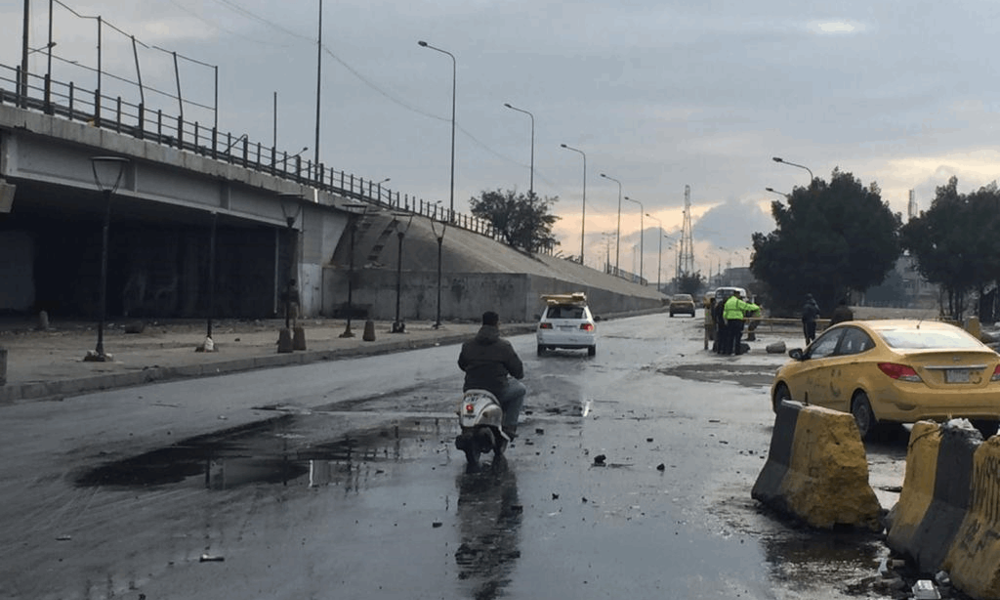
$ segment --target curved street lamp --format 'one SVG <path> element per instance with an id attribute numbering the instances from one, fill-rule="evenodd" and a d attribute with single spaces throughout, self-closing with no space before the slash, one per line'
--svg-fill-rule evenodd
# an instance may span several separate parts
<path id="1" fill-rule="evenodd" d="M 92 165 L 92 171 L 97 188 L 101 191 L 105 205 L 105 210 L 102 231 L 102 245 L 98 299 L 99 305 L 99 317 L 96 346 L 94 351 L 90 352 L 84 357 L 84 361 L 101 362 L 113 360 L 111 356 L 105 353 L 103 341 L 104 328 L 107 314 L 107 291 L 109 231 L 112 196 L 120 185 L 126 168 L 130 161 L 125 158 L 113 156 L 95 156 L 90 158 Z"/>
<path id="2" fill-rule="evenodd" d="M 660 278 L 662 267 L 662 241 L 663 237 L 667 237 L 663 234 L 662 221 L 648 213 L 645 214 L 658 222 L 659 232 L 660 232 L 658 248 L 658 258 L 657 281 L 657 291 L 660 292 L 661 278 Z"/>
<path id="3" fill-rule="evenodd" d="M 810 186 L 814 177 L 812 171 L 807 167 L 803 165 L 798 164 L 787 161 L 780 157 L 771 157 L 774 162 L 786 164 L 800 168 L 805 169 L 809 173 L 810 177 Z"/>
<path id="4" fill-rule="evenodd" d="M 644 208 L 641 202 L 633 199 L 625 195 L 625 200 L 638 204 L 640 207 L 640 260 L 639 277 L 641 281 L 643 278 L 643 266 L 644 244 L 644 219 L 643 221 Z"/>
<path id="5" fill-rule="evenodd" d="M 771 193 L 779 195 L 787 199 L 788 198 L 788 194 L 783 193 L 779 192 L 774 189 L 770 187 L 766 187 L 765 190 Z"/>
<path id="6" fill-rule="evenodd" d="M 505 103 L 504 106 L 512 110 L 526 114 L 531 118 L 531 148 L 529 190 L 529 195 L 533 197 L 533 181 L 534 159 L 534 135 L 535 127 L 533 114 L 531 112 L 513 106 L 509 103 Z"/>
<path id="7" fill-rule="evenodd" d="M 454 214 L 454 183 L 455 161 L 456 94 L 457 72 L 457 62 L 455 56 L 449 52 L 431 45 L 424 41 L 418 41 L 418 45 L 434 50 L 447 55 L 452 58 L 453 67 L 452 106 L 451 131 L 451 171 L 450 194 L 450 204 L 449 219 L 452 219 Z"/>
<path id="8" fill-rule="evenodd" d="M 583 195 L 582 206 L 581 229 L 581 239 L 580 264 L 584 265 L 584 249 L 585 227 L 586 192 L 586 154 L 580 150 L 563 143 L 560 147 L 579 153 L 583 158 Z"/>
<path id="9" fill-rule="evenodd" d="M 600 176 L 615 182 L 618 184 L 619 191 L 617 223 L 616 244 L 616 251 L 615 274 L 617 277 L 619 269 L 619 262 L 620 254 L 619 250 L 620 242 L 620 232 L 621 210 L 622 188 L 621 182 L 614 178 L 610 177 L 601 172 Z"/>

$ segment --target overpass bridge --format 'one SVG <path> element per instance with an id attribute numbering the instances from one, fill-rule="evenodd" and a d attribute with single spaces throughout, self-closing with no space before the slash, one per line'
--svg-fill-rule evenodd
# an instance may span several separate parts
<path id="1" fill-rule="evenodd" d="M 656 291 L 552 256 L 527 256 L 496 241 L 489 223 L 398 192 L 262 144 L 158 112 L 148 115 L 143 107 L 28 73 L 27 88 L 19 84 L 21 72 L 0 64 L 0 252 L 5 258 L 0 264 L 0 313 L 27 313 L 45 310 L 54 316 L 90 317 L 98 314 L 103 221 L 109 213 L 107 308 L 109 317 L 270 317 L 280 312 L 280 296 L 289 279 L 297 280 L 304 315 L 343 315 L 350 295 L 352 307 L 376 318 L 394 318 L 397 289 L 403 319 L 431 319 L 440 293 L 443 319 L 475 318 L 486 306 L 497 307 L 507 320 L 530 318 L 540 292 L 585 290 L 610 312 L 654 307 L 662 298 Z M 128 159 L 123 178 L 108 207 L 96 186 L 91 158 L 108 155 Z"/>

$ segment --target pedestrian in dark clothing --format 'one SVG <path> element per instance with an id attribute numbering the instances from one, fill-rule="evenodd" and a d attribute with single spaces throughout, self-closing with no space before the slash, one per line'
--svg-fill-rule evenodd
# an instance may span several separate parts
<path id="1" fill-rule="evenodd" d="M 839 302 L 837 307 L 834 310 L 831 316 L 831 325 L 833 325 L 840 322 L 853 320 L 853 311 L 848 307 L 846 298 L 842 298 Z"/>
<path id="2" fill-rule="evenodd" d="M 714 351 L 718 354 L 723 354 L 726 347 L 728 346 L 729 332 L 723 317 L 724 304 L 724 300 L 716 302 L 713 308 L 713 315 L 715 326 L 715 339 Z"/>
<path id="3" fill-rule="evenodd" d="M 472 389 L 482 389 L 491 392 L 499 401 L 504 412 L 503 421 L 504 432 L 511 438 L 515 437 L 518 419 L 526 392 L 526 388 L 519 380 L 524 378 L 523 363 L 508 340 L 501 338 L 498 326 L 499 318 L 496 312 L 488 311 L 482 314 L 482 326 L 474 338 L 463 344 L 457 364 L 465 373 L 463 392 Z"/>
<path id="4" fill-rule="evenodd" d="M 805 303 L 802 310 L 802 314 L 801 318 L 803 326 L 803 330 L 806 346 L 816 339 L 816 322 L 820 315 L 820 308 L 811 294 L 807 294 Z"/>

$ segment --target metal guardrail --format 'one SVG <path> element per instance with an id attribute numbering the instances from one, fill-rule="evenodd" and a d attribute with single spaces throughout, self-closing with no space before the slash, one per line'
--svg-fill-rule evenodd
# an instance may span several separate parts
<path id="1" fill-rule="evenodd" d="M 185 120 L 183 116 L 164 115 L 163 111 L 149 112 L 140 104 L 132 104 L 119 97 L 111 98 L 94 91 L 82 90 L 74 85 L 51 80 L 48 75 L 27 74 L 27 89 L 22 91 L 21 68 L 0 64 L 0 104 L 9 104 L 73 121 L 82 121 L 94 126 L 271 175 L 387 209 L 406 212 L 443 222 L 503 242 L 502 238 L 489 221 L 441 207 L 439 203 L 433 203 L 390 190 L 377 183 L 303 159 L 299 154 L 293 154 L 250 141 L 246 134 L 237 136 Z"/>

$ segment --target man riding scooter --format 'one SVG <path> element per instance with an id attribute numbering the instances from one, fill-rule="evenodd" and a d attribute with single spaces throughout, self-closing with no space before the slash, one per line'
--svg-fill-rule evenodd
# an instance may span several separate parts
<path id="1" fill-rule="evenodd" d="M 501 338 L 498 326 L 499 318 L 497 312 L 487 311 L 482 314 L 482 326 L 474 338 L 463 344 L 457 364 L 466 373 L 463 390 L 480 389 L 490 391 L 498 400 L 503 410 L 503 430 L 509 439 L 515 438 L 518 419 L 526 392 L 526 388 L 519 380 L 524 377 L 523 364 L 508 340 Z"/>

